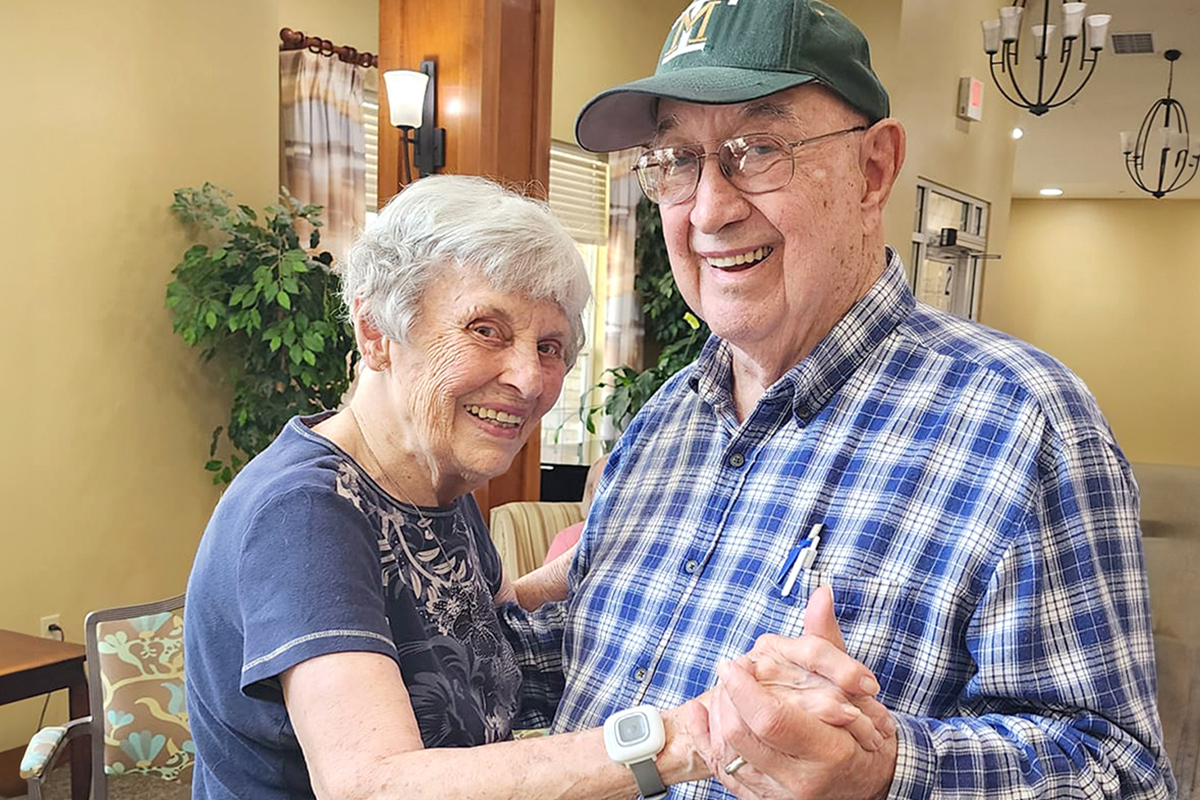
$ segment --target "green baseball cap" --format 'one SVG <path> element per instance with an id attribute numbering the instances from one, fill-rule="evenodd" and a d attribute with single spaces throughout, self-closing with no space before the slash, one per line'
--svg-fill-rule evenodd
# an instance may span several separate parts
<path id="1" fill-rule="evenodd" d="M 757 99 L 812 81 L 831 90 L 874 123 L 889 114 L 889 96 L 871 67 L 868 43 L 860 30 L 835 8 L 818 0 L 692 0 L 670 29 L 654 75 L 597 94 L 582 110 L 576 122 L 576 138 L 583 148 L 600 153 L 648 143 L 657 128 L 657 105 L 660 98 L 707 104 L 734 104 Z"/>

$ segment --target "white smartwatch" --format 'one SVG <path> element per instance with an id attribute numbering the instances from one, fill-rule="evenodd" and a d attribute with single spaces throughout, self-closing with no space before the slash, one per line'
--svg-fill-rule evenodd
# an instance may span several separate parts
<path id="1" fill-rule="evenodd" d="M 604 739 L 607 753 L 613 761 L 627 765 L 632 771 L 640 793 L 645 800 L 660 800 L 667 796 L 667 789 L 656 766 L 655 758 L 666 744 L 665 730 L 659 710 L 651 705 L 643 705 L 616 712 L 607 718 L 604 725 Z"/>

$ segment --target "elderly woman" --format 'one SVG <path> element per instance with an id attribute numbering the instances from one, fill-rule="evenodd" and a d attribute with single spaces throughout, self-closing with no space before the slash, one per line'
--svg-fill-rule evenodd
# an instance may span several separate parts
<path id="1" fill-rule="evenodd" d="M 198 798 L 562 796 L 633 796 L 631 771 L 607 759 L 600 731 L 463 750 L 448 749 L 508 740 L 519 705 L 520 673 L 492 603 L 504 590 L 499 559 L 471 492 L 505 471 L 544 413 L 552 406 L 583 341 L 581 312 L 590 295 L 588 280 L 573 241 L 545 207 L 476 177 L 423 178 L 393 200 L 351 249 L 344 272 L 344 293 L 365 367 L 348 408 L 290 421 L 277 439 L 242 471 L 221 499 L 200 545 L 188 587 L 186 651 L 188 706 L 198 753 L 192 794 Z M 658 763 L 667 781 L 708 775 L 669 712 L 668 744 Z"/>

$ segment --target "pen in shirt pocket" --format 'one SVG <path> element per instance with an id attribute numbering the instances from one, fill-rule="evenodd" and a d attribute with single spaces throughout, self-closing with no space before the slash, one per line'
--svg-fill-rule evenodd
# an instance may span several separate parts
<path id="1" fill-rule="evenodd" d="M 782 597 L 790 597 L 802 570 L 810 568 L 814 562 L 821 539 L 820 533 L 823 529 L 823 523 L 815 523 L 806 535 L 799 539 L 790 550 L 776 578 L 776 582 L 780 587 Z"/>

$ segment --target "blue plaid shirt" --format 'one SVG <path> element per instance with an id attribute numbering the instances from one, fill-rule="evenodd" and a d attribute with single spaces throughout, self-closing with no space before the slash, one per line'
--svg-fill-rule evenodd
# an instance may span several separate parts
<path id="1" fill-rule="evenodd" d="M 848 652 L 875 672 L 900 729 L 892 798 L 975 797 L 1166 797 L 1175 791 L 1158 720 L 1148 592 L 1138 525 L 1138 492 L 1129 466 L 1086 386 L 1059 362 L 1020 341 L 915 302 L 894 251 L 884 274 L 809 356 L 772 386 L 744 422 L 735 417 L 729 344 L 713 337 L 696 363 L 675 376 L 639 413 L 611 455 L 573 569 L 564 631 L 561 607 L 513 621 L 519 649 L 527 651 L 529 693 L 558 691 L 537 682 L 561 665 L 566 681 L 553 725 L 556 732 L 598 726 L 613 711 L 640 703 L 674 707 L 715 684 L 715 664 L 746 652 L 761 633 L 801 634 L 806 597 L 819 585 L 831 585 Z M 786 597 L 777 579 L 788 554 L 816 522 L 825 525 L 815 559 Z M 673 799 L 727 797 L 716 780 L 674 787 Z"/>

